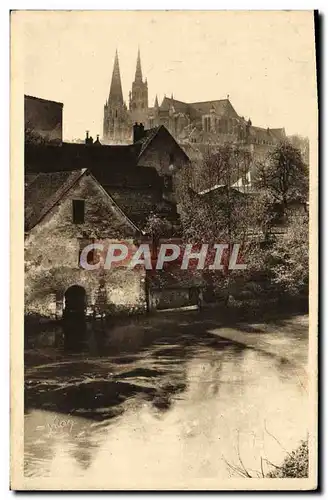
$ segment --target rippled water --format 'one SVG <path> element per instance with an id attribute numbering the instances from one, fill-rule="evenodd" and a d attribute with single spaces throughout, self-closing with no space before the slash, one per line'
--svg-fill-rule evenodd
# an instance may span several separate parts
<path id="1" fill-rule="evenodd" d="M 109 485 L 117 477 L 139 478 L 145 475 L 160 479 L 170 476 L 171 482 L 199 478 L 225 478 L 238 475 L 238 469 L 245 468 L 254 477 L 261 475 L 261 461 L 265 473 L 269 468 L 268 461 L 277 464 L 306 436 L 308 410 L 305 372 L 303 366 L 213 336 L 187 337 L 164 339 L 143 349 L 139 353 L 116 356 L 98 356 L 75 355 L 29 368 L 26 377 L 25 456 L 25 475 L 62 478 L 75 477 L 89 478 L 95 484 L 106 477 Z"/>

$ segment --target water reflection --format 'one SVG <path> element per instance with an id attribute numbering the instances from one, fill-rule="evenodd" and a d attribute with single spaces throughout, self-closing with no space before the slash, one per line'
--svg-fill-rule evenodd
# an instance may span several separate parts
<path id="1" fill-rule="evenodd" d="M 308 413 L 306 383 L 301 371 L 280 359 L 218 339 L 195 339 L 193 343 L 188 336 L 175 344 L 163 341 L 144 349 L 138 356 L 122 357 L 83 358 L 79 356 L 28 371 L 25 428 L 25 472 L 26 476 L 77 477 L 89 477 L 93 484 L 106 477 L 110 486 L 111 478 L 125 477 L 138 478 L 146 474 L 159 479 L 169 476 L 177 481 L 198 478 L 229 478 L 233 470 L 226 464 L 237 464 L 241 458 L 247 469 L 255 474 L 261 470 L 261 457 L 279 465 L 285 455 L 285 449 L 292 450 L 306 434 Z"/>

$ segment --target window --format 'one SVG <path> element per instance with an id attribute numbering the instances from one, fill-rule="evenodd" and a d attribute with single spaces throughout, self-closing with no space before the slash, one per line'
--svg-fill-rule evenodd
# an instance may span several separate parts
<path id="1" fill-rule="evenodd" d="M 169 161 L 170 165 L 174 163 L 174 155 L 175 154 L 171 153 L 169 155 Z"/>
<path id="2" fill-rule="evenodd" d="M 80 224 L 84 223 L 85 213 L 85 201 L 83 200 L 73 200 L 72 210 L 73 212 L 73 223 L 76 224 Z"/>

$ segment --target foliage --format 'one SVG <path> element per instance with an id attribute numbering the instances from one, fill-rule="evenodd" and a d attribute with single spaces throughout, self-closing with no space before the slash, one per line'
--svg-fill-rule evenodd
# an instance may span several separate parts
<path id="1" fill-rule="evenodd" d="M 308 217 L 305 215 L 291 218 L 285 232 L 284 236 L 276 240 L 271 252 L 271 269 L 273 276 L 273 281 L 281 290 L 290 295 L 298 295 L 308 291 L 309 258 Z"/>
<path id="2" fill-rule="evenodd" d="M 308 195 L 308 168 L 303 159 L 300 150 L 293 146 L 288 140 L 281 143 L 268 153 L 267 157 L 264 163 L 258 165 L 254 181 L 257 188 L 265 191 L 272 203 L 280 205 L 285 212 L 290 203 L 296 200 L 306 202 Z"/>
<path id="3" fill-rule="evenodd" d="M 250 157 L 248 152 L 230 145 L 223 145 L 212 157 L 205 157 L 203 164 L 180 171 L 176 182 L 179 207 L 184 236 L 186 240 L 199 243 L 203 242 L 210 243 L 222 242 L 227 243 L 241 243 L 248 239 L 250 234 L 262 229 L 265 204 L 265 198 L 246 194 L 231 186 L 239 179 L 246 175 L 250 164 Z"/>
<path id="4" fill-rule="evenodd" d="M 143 229 L 145 233 L 155 238 L 159 238 L 159 237 L 169 233 L 172 229 L 172 225 L 169 221 L 162 217 L 154 213 L 150 213 L 146 221 L 145 225 Z"/>
<path id="5" fill-rule="evenodd" d="M 308 477 L 309 459 L 308 441 L 302 441 L 299 447 L 295 450 L 290 453 L 285 459 L 281 466 L 282 467 L 277 467 L 272 471 L 267 474 L 267 477 L 272 478 L 304 478 Z"/>

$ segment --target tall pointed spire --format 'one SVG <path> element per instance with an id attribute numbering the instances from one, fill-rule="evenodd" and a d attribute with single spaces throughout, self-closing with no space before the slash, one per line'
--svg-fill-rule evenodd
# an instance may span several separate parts
<path id="1" fill-rule="evenodd" d="M 155 108 L 158 108 L 159 106 L 157 94 L 156 95 L 154 105 Z"/>
<path id="2" fill-rule="evenodd" d="M 138 52 L 137 61 L 135 77 L 135 82 L 142 82 L 142 76 L 141 63 L 140 54 L 140 50 L 138 47 Z"/>
<path id="3" fill-rule="evenodd" d="M 118 102 L 123 103 L 123 97 L 121 81 L 119 65 L 118 53 L 116 48 L 116 50 L 114 63 L 111 83 L 109 96 L 109 100 L 114 100 Z"/>

